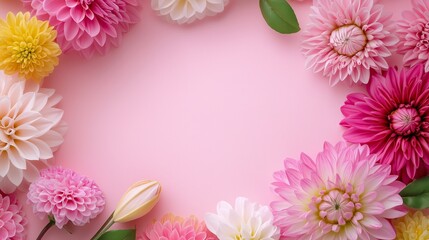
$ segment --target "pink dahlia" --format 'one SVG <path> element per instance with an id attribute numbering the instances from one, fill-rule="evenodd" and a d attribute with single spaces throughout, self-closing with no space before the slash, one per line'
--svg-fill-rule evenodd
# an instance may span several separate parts
<path id="1" fill-rule="evenodd" d="M 179 217 L 172 214 L 167 214 L 160 220 L 162 221 L 157 221 L 150 226 L 143 234 L 138 237 L 139 240 L 204 240 L 213 240 L 218 239 L 211 234 L 210 234 L 206 228 L 205 224 L 193 216 L 186 218 Z"/>
<path id="2" fill-rule="evenodd" d="M 371 70 L 379 72 L 388 68 L 385 58 L 391 55 L 390 49 L 397 43 L 397 39 L 393 34 L 393 26 L 389 20 L 391 17 L 384 14 L 382 5 L 375 4 L 376 0 L 319 0 L 312 8 L 311 21 L 307 31 L 303 34 L 306 38 L 303 44 L 303 51 L 307 58 L 306 64 L 309 68 L 313 68 L 315 72 L 322 72 L 324 76 L 328 77 L 331 85 L 334 85 L 341 81 L 346 81 L 368 83 Z"/>
<path id="3" fill-rule="evenodd" d="M 8 239 L 13 240 L 25 240 L 26 238 L 24 228 L 27 223 L 27 220 L 23 211 L 22 205 L 17 201 L 16 195 L 6 195 L 0 194 L 0 239 L 4 240 Z"/>
<path id="4" fill-rule="evenodd" d="M 73 49 L 80 52 L 85 56 L 89 57 L 96 52 L 103 54 L 112 46 L 118 46 L 122 38 L 122 34 L 128 31 L 131 24 L 137 23 L 139 19 L 138 12 L 139 0 L 23 0 L 24 4 L 41 20 L 49 20 L 50 24 L 55 27 L 58 33 L 57 40 L 64 52 Z"/>
<path id="5" fill-rule="evenodd" d="M 57 227 L 61 228 L 70 221 L 75 225 L 81 226 L 87 223 L 103 211 L 105 204 L 104 195 L 95 182 L 70 170 L 59 167 L 53 167 L 41 171 L 41 177 L 30 185 L 28 194 L 27 195 L 29 202 L 33 204 L 33 212 L 42 217 L 47 215 L 53 218 Z"/>
<path id="6" fill-rule="evenodd" d="M 373 75 L 367 89 L 367 93 L 355 93 L 348 95 L 347 100 L 341 110 L 345 118 L 341 121 L 341 125 L 347 128 L 343 136 L 348 142 L 367 144 L 373 153 L 378 155 L 381 163 L 392 165 L 392 174 L 398 175 L 403 182 L 407 183 L 414 179 L 427 174 L 429 170 L 429 74 L 425 73 L 423 65 L 418 65 L 412 68 L 400 71 L 391 67 L 385 75 Z"/>
<path id="7" fill-rule="evenodd" d="M 413 66 L 417 64 L 425 64 L 425 72 L 429 72 L 429 2 L 426 0 L 412 0 L 413 10 L 403 12 L 403 18 L 398 25 L 398 32 L 400 40 L 398 46 L 398 53 L 404 54 L 403 62 L 405 66 Z"/>
<path id="8" fill-rule="evenodd" d="M 396 176 L 390 175 L 390 166 L 377 163 L 377 156 L 370 154 L 368 147 L 355 144 L 349 146 L 343 141 L 334 146 L 329 143 L 325 143 L 323 152 L 319 153 L 315 160 L 302 153 L 300 160 L 288 159 L 284 161 L 284 170 L 274 173 L 275 182 L 273 184 L 276 192 L 282 199 L 271 204 L 275 219 L 275 223 L 281 230 L 282 237 L 289 239 L 333 239 L 344 240 L 391 239 L 395 238 L 395 231 L 388 220 L 402 216 L 406 213 L 394 208 L 402 206 L 402 199 L 399 194 L 405 185 L 399 181 L 395 181 Z"/>

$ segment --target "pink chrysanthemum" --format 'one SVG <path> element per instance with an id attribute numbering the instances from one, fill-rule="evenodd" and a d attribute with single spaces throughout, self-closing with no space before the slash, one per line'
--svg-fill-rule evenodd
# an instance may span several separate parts
<path id="1" fill-rule="evenodd" d="M 404 66 L 414 66 L 417 64 L 425 64 L 425 72 L 429 72 L 429 1 L 425 0 L 412 0 L 413 10 L 403 12 L 403 18 L 398 25 L 398 32 L 400 40 L 398 46 L 398 53 L 404 54 Z"/>
<path id="2" fill-rule="evenodd" d="M 390 48 L 397 43 L 397 39 L 393 33 L 392 25 L 389 20 L 390 16 L 383 15 L 383 6 L 373 3 L 377 0 L 320 0 L 312 7 L 311 22 L 307 30 L 304 34 L 306 38 L 303 44 L 303 51 L 307 58 L 306 64 L 309 68 L 313 68 L 315 72 L 322 72 L 324 76 L 328 77 L 331 85 L 334 85 L 341 81 L 346 81 L 368 83 L 371 69 L 377 72 L 389 68 L 385 58 L 391 55 Z"/>
<path id="3" fill-rule="evenodd" d="M 0 239 L 4 240 L 8 239 L 9 240 L 26 240 L 25 229 L 25 225 L 27 224 L 27 220 L 23 211 L 22 205 L 17 201 L 16 195 L 6 195 L 0 194 Z"/>
<path id="4" fill-rule="evenodd" d="M 58 33 L 57 40 L 63 51 L 67 51 L 71 49 L 78 51 L 87 57 L 91 56 L 96 52 L 103 54 L 107 52 L 112 46 L 118 46 L 122 38 L 122 34 L 128 31 L 131 24 L 137 23 L 139 19 L 138 12 L 139 0 L 23 0 L 24 4 L 30 9 L 32 9 L 32 13 L 42 20 L 49 20 L 50 24 L 55 27 Z"/>
<path id="5" fill-rule="evenodd" d="M 29 191 L 27 195 L 29 202 L 33 204 L 33 212 L 42 217 L 47 215 L 54 218 L 56 225 L 61 228 L 70 221 L 75 225 L 80 226 L 84 225 L 103 211 L 105 204 L 104 195 L 95 182 L 83 176 L 81 176 L 71 170 L 58 167 L 41 170 L 41 177 L 30 185 Z"/>
<path id="6" fill-rule="evenodd" d="M 341 142 L 334 146 L 325 142 L 323 153 L 319 153 L 315 161 L 303 153 L 300 160 L 288 159 L 284 161 L 285 169 L 274 174 L 275 181 L 273 184 L 276 192 L 282 199 L 271 204 L 275 218 L 275 224 L 280 227 L 282 236 L 288 239 L 304 240 L 309 239 L 336 239 L 341 240 L 394 239 L 395 231 L 387 219 L 393 219 L 404 215 L 406 213 L 395 208 L 402 205 L 402 199 L 399 194 L 405 184 L 395 180 L 396 176 L 390 175 L 390 165 L 377 164 L 377 155 L 370 155 L 368 146 L 352 145 L 348 146 L 345 142 Z"/>
<path id="7" fill-rule="evenodd" d="M 179 217 L 172 214 L 167 214 L 160 220 L 162 221 L 157 221 L 150 226 L 142 235 L 137 238 L 140 240 L 158 240 L 162 239 L 175 240 L 213 240 L 217 239 L 207 230 L 205 224 L 193 216 L 186 218 Z"/>
<path id="8" fill-rule="evenodd" d="M 403 182 L 407 183 L 414 179 L 427 174 L 429 169 L 429 74 L 424 73 L 423 65 L 418 65 L 410 69 L 404 69 L 400 71 L 391 67 L 385 75 L 373 75 L 367 89 L 368 93 L 355 93 L 348 95 L 347 100 L 341 110 L 345 118 L 340 124 L 347 128 L 344 134 L 346 140 L 353 143 L 367 144 L 372 152 L 379 156 L 381 163 L 392 165 L 392 174 L 398 175 Z"/>

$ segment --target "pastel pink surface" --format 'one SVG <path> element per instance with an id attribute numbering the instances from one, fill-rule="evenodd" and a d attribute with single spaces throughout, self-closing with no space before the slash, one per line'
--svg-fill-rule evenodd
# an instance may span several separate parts
<path id="1" fill-rule="evenodd" d="M 77 55 L 63 55 L 56 71 L 44 84 L 55 89 L 64 97 L 60 105 L 65 111 L 64 117 L 70 127 L 64 143 L 56 155 L 56 163 L 94 179 L 106 195 L 107 203 L 104 213 L 84 227 L 75 228 L 73 236 L 63 230 L 51 230 L 44 239 L 89 239 L 115 207 L 123 192 L 134 182 L 143 179 L 158 179 L 163 185 L 161 201 L 151 214 L 144 219 L 125 225 L 116 225 L 117 228 L 137 226 L 141 231 L 148 222 L 169 212 L 184 216 L 194 214 L 202 218 L 205 212 L 215 211 L 216 203 L 221 200 L 232 202 L 239 195 L 266 205 L 277 197 L 271 192 L 272 172 L 281 169 L 285 156 L 297 158 L 302 151 L 313 156 L 322 149 L 324 140 L 334 143 L 341 139 L 343 129 L 338 125 L 342 117 L 340 108 L 349 92 L 362 90 L 359 86 L 350 87 L 346 84 L 330 87 L 327 80 L 304 67 L 305 58 L 301 53 L 302 34 L 280 35 L 268 28 L 260 13 L 258 1 L 233 0 L 223 14 L 188 25 L 171 24 L 151 10 L 149 1 L 144 1 L 141 14 L 142 20 L 126 34 L 120 48 L 112 50 L 105 56 L 85 60 Z M 292 2 L 302 27 L 306 27 L 312 1 Z M 27 213 L 30 219 L 28 239 L 35 239 L 47 220 L 38 220 L 27 206 Z M 410 1 L 383 0 L 387 11 L 395 11 L 394 18 L 399 19 L 401 9 L 410 9 Z M 3 18 L 7 11 L 23 10 L 17 1 L 1 0 L 0 13 Z"/>

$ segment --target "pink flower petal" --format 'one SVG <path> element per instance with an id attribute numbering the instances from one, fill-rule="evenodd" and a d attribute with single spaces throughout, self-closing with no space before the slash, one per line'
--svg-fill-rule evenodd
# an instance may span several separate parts
<path id="1" fill-rule="evenodd" d="M 77 27 L 85 18 L 85 10 L 79 5 L 70 9 L 70 15 L 73 20 L 74 20 L 74 25 L 75 23 Z"/>

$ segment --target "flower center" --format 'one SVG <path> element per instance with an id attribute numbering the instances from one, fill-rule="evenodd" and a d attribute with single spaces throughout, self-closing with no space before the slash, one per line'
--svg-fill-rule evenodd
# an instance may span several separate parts
<path id="1" fill-rule="evenodd" d="M 38 47 L 40 47 L 36 44 L 37 40 L 32 41 L 34 42 L 24 42 L 26 41 L 17 42 L 15 47 L 14 48 L 16 51 L 15 55 L 13 56 L 16 62 L 22 64 L 22 68 L 26 68 L 29 64 L 33 63 L 38 58 L 37 51 Z"/>
<path id="2" fill-rule="evenodd" d="M 420 40 L 417 44 L 416 47 L 420 49 L 421 50 L 425 50 L 429 49 L 429 23 L 425 23 L 427 24 L 422 24 L 422 28 L 421 33 L 420 31 L 417 35 L 418 38 L 419 36 Z"/>
<path id="3" fill-rule="evenodd" d="M 333 31 L 330 36 L 330 45 L 338 54 L 351 57 L 365 48 L 367 41 L 366 35 L 361 28 L 355 25 L 346 25 L 338 28 Z"/>
<path id="4" fill-rule="evenodd" d="M 11 128 L 8 128 L 4 130 L 4 133 L 7 135 L 13 135 L 15 133 L 15 129 Z"/>
<path id="5" fill-rule="evenodd" d="M 397 134 L 402 136 L 406 136 L 414 134 L 420 132 L 421 118 L 417 110 L 413 107 L 403 105 L 405 106 L 400 106 L 397 110 L 393 111 L 388 117 L 390 124 L 390 128 Z"/>
<path id="6" fill-rule="evenodd" d="M 14 120 L 11 118 L 6 116 L 2 118 L 0 122 L 0 150 L 3 150 L 8 148 L 10 143 L 13 141 L 15 132 L 16 132 L 14 124 Z"/>
<path id="7" fill-rule="evenodd" d="M 340 231 L 341 226 L 345 225 L 351 221 L 358 221 L 362 219 L 363 215 L 359 211 L 361 205 L 359 202 L 359 196 L 353 192 L 353 187 L 349 184 L 346 190 L 337 189 L 325 190 L 320 191 L 319 196 L 312 199 L 312 202 L 310 207 L 320 220 L 319 224 L 323 228 L 327 228 L 332 231 L 336 232 Z"/>
<path id="8" fill-rule="evenodd" d="M 94 0 L 80 0 L 81 6 L 86 10 L 88 9 L 91 4 L 92 4 Z"/>

